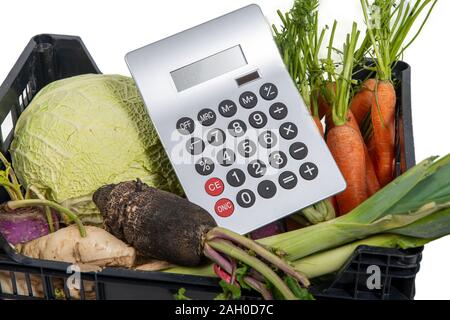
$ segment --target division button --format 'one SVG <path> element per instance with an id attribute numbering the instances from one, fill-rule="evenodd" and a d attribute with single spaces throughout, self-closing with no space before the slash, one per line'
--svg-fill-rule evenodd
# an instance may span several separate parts
<path id="1" fill-rule="evenodd" d="M 224 166 L 228 166 L 232 165 L 235 162 L 236 156 L 235 154 L 231 149 L 225 148 L 221 150 L 220 150 L 217 155 L 217 160 L 220 165 Z"/>
<path id="2" fill-rule="evenodd" d="M 197 118 L 200 123 L 204 126 L 210 126 L 215 123 L 216 119 L 216 115 L 214 111 L 210 109 L 202 109 L 198 114 Z"/>
<path id="3" fill-rule="evenodd" d="M 256 111 L 249 115 L 249 122 L 252 127 L 259 129 L 264 127 L 267 123 L 267 117 L 263 112 L 259 111 Z"/>
<path id="4" fill-rule="evenodd" d="M 318 174 L 318 168 L 314 163 L 308 162 L 303 164 L 302 164 L 299 171 L 302 178 L 306 180 L 312 180 L 316 178 Z"/>
<path id="5" fill-rule="evenodd" d="M 239 98 L 239 102 L 241 106 L 247 109 L 249 109 L 253 108 L 257 105 L 257 101 L 258 101 L 257 97 L 253 92 L 247 91 L 243 93 L 242 93 Z"/>
<path id="6" fill-rule="evenodd" d="M 239 191 L 236 197 L 237 202 L 240 206 L 244 208 L 248 208 L 252 206 L 255 202 L 256 196 L 255 198 L 255 194 L 250 190 L 246 189 Z"/>
<path id="7" fill-rule="evenodd" d="M 273 151 L 269 156 L 269 163 L 273 168 L 277 169 L 281 169 L 285 167 L 287 163 L 287 158 L 285 153 L 281 151 Z"/>
<path id="8" fill-rule="evenodd" d="M 238 187 L 244 184 L 246 179 L 245 173 L 242 170 L 238 169 L 233 169 L 229 171 L 226 176 L 227 183 L 233 187 Z"/>
<path id="9" fill-rule="evenodd" d="M 184 135 L 192 134 L 195 128 L 195 126 L 194 122 L 191 118 L 187 117 L 181 117 L 177 122 L 176 127 L 179 132 Z"/>
<path id="10" fill-rule="evenodd" d="M 238 151 L 240 155 L 246 158 L 252 157 L 256 152 L 257 151 L 256 144 L 252 141 L 248 139 L 245 139 L 238 143 Z"/>
<path id="11" fill-rule="evenodd" d="M 221 194 L 223 194 L 222 193 L 224 189 L 224 185 L 222 181 L 218 178 L 210 178 L 205 184 L 205 190 L 209 195 L 213 196 L 217 196 Z"/>
<path id="12" fill-rule="evenodd" d="M 215 165 L 211 159 L 204 157 L 203 157 L 196 162 L 195 167 L 196 171 L 201 175 L 206 176 L 212 173 L 214 170 Z"/>
<path id="13" fill-rule="evenodd" d="M 272 118 L 276 120 L 281 120 L 285 118 L 287 116 L 288 112 L 286 105 L 282 103 L 278 102 L 273 104 L 272 104 L 270 108 L 269 107 L 269 112 Z"/>
<path id="14" fill-rule="evenodd" d="M 278 90 L 276 86 L 274 84 L 270 83 L 267 83 L 260 87 L 260 93 L 261 97 L 266 100 L 272 100 L 276 98 L 278 94 Z"/>
<path id="15" fill-rule="evenodd" d="M 259 178 L 263 176 L 266 173 L 267 169 L 266 165 L 260 160 L 253 160 L 248 164 L 247 169 L 250 175 L 255 178 Z"/>
<path id="16" fill-rule="evenodd" d="M 259 144 L 263 147 L 268 149 L 272 148 L 276 145 L 277 141 L 277 137 L 273 132 L 269 131 L 264 131 L 266 132 L 261 133 L 258 138 Z"/>
<path id="17" fill-rule="evenodd" d="M 228 217 L 232 215 L 234 211 L 234 205 L 232 201 L 228 199 L 224 198 L 217 201 L 214 208 L 217 215 L 224 218 Z"/>
<path id="18" fill-rule="evenodd" d="M 258 184 L 258 186 L 257 189 L 260 196 L 266 199 L 269 199 L 275 196 L 277 189 L 275 183 L 269 180 L 265 180 Z"/>
<path id="19" fill-rule="evenodd" d="M 292 144 L 289 149 L 289 152 L 292 157 L 297 160 L 302 160 L 306 158 L 308 154 L 308 149 L 306 145 L 304 143 L 300 142 L 296 142 Z"/>
<path id="20" fill-rule="evenodd" d="M 197 155 L 202 153 L 203 152 L 205 148 L 205 144 L 203 140 L 199 138 L 193 137 L 194 138 L 190 138 L 186 143 L 186 148 L 189 153 L 193 155 Z"/>
<path id="21" fill-rule="evenodd" d="M 285 122 L 287 123 L 284 123 L 280 126 L 279 131 L 280 135 L 285 139 L 290 140 L 294 139 L 297 135 L 298 131 L 297 126 L 293 123 L 289 122 Z"/>
<path id="22" fill-rule="evenodd" d="M 293 189 L 297 184 L 298 180 L 296 176 L 293 172 L 288 171 L 284 171 L 286 172 L 281 173 L 279 177 L 278 181 L 281 187 L 288 190 Z"/>
<path id="23" fill-rule="evenodd" d="M 245 123 L 243 121 L 239 120 L 234 120 L 229 123 L 228 128 L 229 133 L 234 137 L 239 137 L 243 136 L 246 132 L 247 131 L 247 127 Z"/>
<path id="24" fill-rule="evenodd" d="M 211 130 L 210 130 L 207 135 L 207 139 L 208 143 L 214 146 L 218 146 L 221 145 L 225 142 L 226 138 L 226 136 L 223 130 L 216 128 Z"/>
<path id="25" fill-rule="evenodd" d="M 235 103 L 233 101 L 229 100 L 223 100 L 219 105 L 218 109 L 220 114 L 225 117 L 231 117 L 235 115 L 237 111 L 237 107 Z"/>

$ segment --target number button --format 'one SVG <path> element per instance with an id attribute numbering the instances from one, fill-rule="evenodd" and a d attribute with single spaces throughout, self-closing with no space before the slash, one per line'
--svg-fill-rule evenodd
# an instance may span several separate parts
<path id="1" fill-rule="evenodd" d="M 269 199 L 275 196 L 277 189 L 275 183 L 269 180 L 265 180 L 258 184 L 258 186 L 257 189 L 260 196 L 266 199 Z"/>
<path id="2" fill-rule="evenodd" d="M 237 107 L 235 103 L 233 101 L 229 100 L 223 100 L 219 105 L 219 113 L 223 116 L 229 118 L 227 117 L 231 117 L 235 115 L 237 111 Z"/>
<path id="3" fill-rule="evenodd" d="M 228 199 L 224 198 L 217 201 L 214 208 L 217 215 L 224 218 L 228 217 L 232 215 L 234 211 L 234 205 L 232 201 Z"/>
<path id="4" fill-rule="evenodd" d="M 248 109 L 254 108 L 257 104 L 258 98 L 257 100 L 257 96 L 252 92 L 249 91 L 242 93 L 239 98 L 240 105 L 245 108 Z"/>
<path id="5" fill-rule="evenodd" d="M 222 181 L 218 178 L 210 178 L 205 184 L 205 190 L 209 195 L 213 196 L 217 196 L 221 194 L 223 194 L 222 193 L 224 189 L 224 185 Z"/>
<path id="6" fill-rule="evenodd" d="M 306 158 L 308 154 L 308 149 L 306 145 L 304 143 L 300 142 L 296 142 L 292 144 L 289 149 L 289 152 L 292 157 L 297 160 L 302 160 Z"/>
<path id="7" fill-rule="evenodd" d="M 265 131 L 259 135 L 258 140 L 261 146 L 265 148 L 269 149 L 275 146 L 277 142 L 277 138 L 275 134 L 273 132 L 269 131 Z"/>
<path id="8" fill-rule="evenodd" d="M 198 160 L 195 165 L 196 171 L 201 175 L 206 176 L 212 173 L 214 170 L 215 165 L 211 159 L 205 157 Z"/>
<path id="9" fill-rule="evenodd" d="M 285 118 L 287 116 L 288 112 L 286 105 L 282 103 L 276 102 L 278 103 L 271 104 L 273 105 L 269 108 L 269 112 L 272 118 L 273 118 L 276 120 L 281 120 Z"/>
<path id="10" fill-rule="evenodd" d="M 269 163 L 273 168 L 277 169 L 281 169 L 285 167 L 287 163 L 287 158 L 284 152 L 280 151 L 274 151 L 276 152 L 272 152 L 269 156 Z"/>
<path id="11" fill-rule="evenodd" d="M 198 138 L 192 137 L 194 138 L 190 138 L 186 143 L 186 147 L 189 153 L 193 154 L 191 155 L 196 155 L 200 154 L 204 151 L 205 147 L 205 145 L 204 141 Z"/>
<path id="12" fill-rule="evenodd" d="M 247 127 L 245 123 L 243 121 L 239 120 L 233 120 L 228 126 L 228 130 L 233 137 L 239 137 L 243 136 L 246 132 L 247 131 Z"/>
<path id="13" fill-rule="evenodd" d="M 233 187 L 238 187 L 244 184 L 246 179 L 246 177 L 243 171 L 239 169 L 233 169 L 229 171 L 226 176 L 227 183 Z"/>
<path id="14" fill-rule="evenodd" d="M 246 140 L 242 140 L 238 145 L 238 151 L 240 155 L 246 158 L 252 157 L 256 152 L 256 144 L 252 141 L 248 139 L 244 139 Z"/>
<path id="15" fill-rule="evenodd" d="M 250 114 L 249 118 L 249 122 L 252 127 L 259 129 L 259 128 L 263 128 L 267 123 L 267 117 L 264 113 L 260 111 L 257 111 Z"/>
<path id="16" fill-rule="evenodd" d="M 256 198 L 254 193 L 250 190 L 246 189 L 239 191 L 236 197 L 237 202 L 240 206 L 244 208 L 248 208 L 252 206 L 255 202 Z"/>
<path id="17" fill-rule="evenodd" d="M 236 157 L 234 152 L 231 149 L 225 148 L 218 152 L 217 159 L 219 164 L 226 167 L 232 165 L 235 161 Z"/>
<path id="18" fill-rule="evenodd" d="M 266 173 L 267 169 L 266 165 L 260 160 L 253 160 L 248 164 L 247 169 L 250 175 L 255 178 L 259 178 L 263 176 Z"/>
<path id="19" fill-rule="evenodd" d="M 194 122 L 191 118 L 185 117 L 181 118 L 177 121 L 176 127 L 179 132 L 184 135 L 192 134 L 195 128 L 195 126 Z"/>
<path id="20" fill-rule="evenodd" d="M 297 126 L 293 123 L 289 122 L 285 122 L 287 123 L 284 123 L 280 126 L 279 131 L 280 134 L 284 139 L 291 140 L 295 138 L 297 136 L 298 132 Z"/>
<path id="21" fill-rule="evenodd" d="M 318 167 L 314 164 L 310 162 L 309 162 L 302 164 L 300 168 L 300 174 L 303 179 L 308 180 L 312 180 L 316 178 L 318 174 Z"/>
<path id="22" fill-rule="evenodd" d="M 204 126 L 210 126 L 215 123 L 216 119 L 216 115 L 214 111 L 210 109 L 202 109 L 198 114 L 197 118 L 200 123 Z"/>
<path id="23" fill-rule="evenodd" d="M 284 171 L 286 172 L 281 173 L 279 177 L 278 181 L 282 188 L 289 190 L 294 188 L 297 184 L 298 180 L 296 176 L 293 172 L 288 171 Z"/>
<path id="24" fill-rule="evenodd" d="M 225 142 L 226 138 L 225 132 L 220 129 L 216 128 L 211 130 L 210 130 L 207 135 L 207 139 L 208 143 L 214 146 L 218 146 L 223 144 Z"/>
<path id="25" fill-rule="evenodd" d="M 272 100 L 276 98 L 278 94 L 278 90 L 276 86 L 274 84 L 270 83 L 267 83 L 260 87 L 260 95 L 266 100 Z"/>

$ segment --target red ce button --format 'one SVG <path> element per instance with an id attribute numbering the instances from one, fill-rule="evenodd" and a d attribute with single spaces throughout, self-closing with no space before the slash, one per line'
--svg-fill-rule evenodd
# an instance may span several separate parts
<path id="1" fill-rule="evenodd" d="M 205 184 L 205 190 L 209 195 L 213 196 L 217 196 L 221 194 L 223 194 L 222 193 L 224 189 L 224 185 L 222 181 L 218 178 L 210 178 Z"/>

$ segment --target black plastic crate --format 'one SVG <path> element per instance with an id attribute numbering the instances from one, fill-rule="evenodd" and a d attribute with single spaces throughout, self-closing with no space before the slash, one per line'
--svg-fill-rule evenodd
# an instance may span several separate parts
<path id="1" fill-rule="evenodd" d="M 0 233 L 0 279 L 0 298 L 25 299 L 56 299 L 60 298 L 83 299 L 171 299 L 180 287 L 184 287 L 190 297 L 197 299 L 211 299 L 220 291 L 216 278 L 131 270 L 118 268 L 107 268 L 97 273 L 81 273 L 81 289 L 73 292 L 66 286 L 72 275 L 69 264 L 65 263 L 32 259 L 16 253 Z M 101 73 L 79 37 L 43 34 L 33 37 L 23 52 L 0 88 L 0 126 L 14 125 L 21 113 L 39 90 L 49 83 L 62 78 L 88 73 Z M 339 273 L 311 286 L 311 290 L 318 299 L 413 299 L 415 293 L 414 280 L 420 266 L 422 248 L 402 250 L 360 246 Z M 410 67 L 401 61 L 395 68 L 395 77 L 400 83 L 398 91 L 396 143 L 397 149 L 397 174 L 415 165 L 411 112 Z M 370 274 L 366 268 L 376 264 L 381 270 L 381 287 L 370 290 L 365 284 Z M 0 129 L 1 149 L 6 155 L 12 139 L 13 131 L 2 134 Z M 9 199 L 5 192 L 0 192 L 0 203 Z M 243 299 L 255 299 L 251 295 Z"/>

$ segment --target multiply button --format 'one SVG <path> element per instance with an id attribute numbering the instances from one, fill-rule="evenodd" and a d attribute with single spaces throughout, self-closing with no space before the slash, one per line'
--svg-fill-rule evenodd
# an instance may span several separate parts
<path id="1" fill-rule="evenodd" d="M 237 111 L 237 107 L 235 103 L 233 101 L 229 100 L 223 100 L 219 105 L 219 112 L 222 116 L 227 117 L 231 117 L 235 115 Z"/>
<path id="2" fill-rule="evenodd" d="M 176 127 L 179 132 L 184 135 L 192 134 L 195 128 L 195 126 L 194 122 L 191 118 L 185 117 L 181 118 L 177 121 Z"/>
<path id="3" fill-rule="evenodd" d="M 254 108 L 257 104 L 257 96 L 252 92 L 249 91 L 242 93 L 239 98 L 239 101 L 242 107 L 249 109 Z"/>
<path id="4" fill-rule="evenodd" d="M 224 218 L 228 217 L 232 215 L 234 211 L 234 205 L 232 201 L 228 199 L 224 198 L 217 201 L 214 208 L 217 215 Z"/>
<path id="5" fill-rule="evenodd" d="M 216 119 L 216 115 L 214 111 L 210 109 L 202 109 L 198 114 L 197 118 L 200 123 L 204 126 L 210 126 L 215 123 Z"/>
<path id="6" fill-rule="evenodd" d="M 310 162 L 309 162 L 302 164 L 299 171 L 300 171 L 300 175 L 301 175 L 303 179 L 308 180 L 312 180 L 317 177 L 318 173 L 318 169 L 316 165 Z"/>
<path id="7" fill-rule="evenodd" d="M 224 185 L 222 181 L 218 178 L 210 178 L 205 184 L 205 190 L 208 194 L 212 196 L 216 196 L 220 195 L 223 191 L 224 189 Z"/>
<path id="8" fill-rule="evenodd" d="M 280 135 L 285 139 L 289 140 L 294 139 L 297 135 L 298 131 L 297 126 L 293 123 L 289 122 L 285 122 L 287 123 L 284 123 L 280 126 L 279 131 Z"/>

